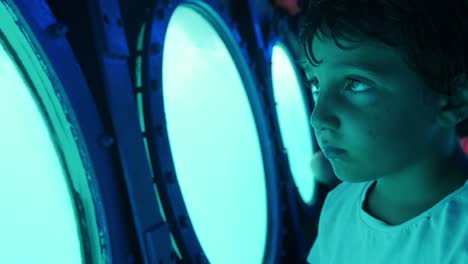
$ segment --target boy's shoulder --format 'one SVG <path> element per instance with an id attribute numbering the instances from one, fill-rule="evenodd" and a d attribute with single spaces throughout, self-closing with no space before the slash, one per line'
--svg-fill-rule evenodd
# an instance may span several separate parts
<path id="1" fill-rule="evenodd" d="M 327 194 L 323 207 L 327 209 L 323 210 L 329 212 L 335 212 L 332 215 L 338 212 L 342 212 L 346 211 L 346 208 L 352 210 L 353 205 L 361 199 L 364 191 L 372 182 L 365 182 L 355 183 L 343 182 L 339 184 Z"/>

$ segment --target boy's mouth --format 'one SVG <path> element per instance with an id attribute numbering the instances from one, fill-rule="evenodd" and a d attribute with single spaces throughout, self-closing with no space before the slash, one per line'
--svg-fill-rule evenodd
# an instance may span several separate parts
<path id="1" fill-rule="evenodd" d="M 324 146 L 323 148 L 323 152 L 325 156 L 329 159 L 331 158 L 335 158 L 347 152 L 346 151 L 346 150 L 338 148 L 328 146 Z"/>

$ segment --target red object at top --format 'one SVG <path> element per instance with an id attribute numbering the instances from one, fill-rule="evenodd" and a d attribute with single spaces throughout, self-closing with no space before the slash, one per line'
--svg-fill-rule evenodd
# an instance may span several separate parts
<path id="1" fill-rule="evenodd" d="M 467 154 L 468 156 L 468 137 L 464 137 L 460 142 L 461 145 L 463 150 L 464 150 L 465 154 Z"/>
<path id="2" fill-rule="evenodd" d="M 284 9 L 291 15 L 294 16 L 298 14 L 301 11 L 298 5 L 298 0 L 274 0 L 275 5 Z"/>

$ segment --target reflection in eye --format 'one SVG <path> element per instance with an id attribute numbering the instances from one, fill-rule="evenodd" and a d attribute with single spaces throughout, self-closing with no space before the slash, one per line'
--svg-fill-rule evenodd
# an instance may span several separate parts
<path id="1" fill-rule="evenodd" d="M 312 90 L 311 91 L 314 99 L 315 102 L 317 97 L 319 93 L 318 86 L 318 80 L 315 78 L 311 79 L 313 80 L 307 80 L 307 87 Z"/>

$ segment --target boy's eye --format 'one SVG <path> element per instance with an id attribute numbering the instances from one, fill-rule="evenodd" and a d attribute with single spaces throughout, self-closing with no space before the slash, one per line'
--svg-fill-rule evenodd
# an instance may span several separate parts
<path id="1" fill-rule="evenodd" d="M 352 78 L 348 78 L 346 81 L 346 90 L 348 90 L 351 94 L 355 94 L 362 93 L 370 89 L 371 85 L 368 84 L 364 81 L 359 80 Z M 319 89 L 318 82 L 317 78 L 314 78 L 308 82 L 308 85 L 312 92 L 315 101 L 319 93 Z"/>

